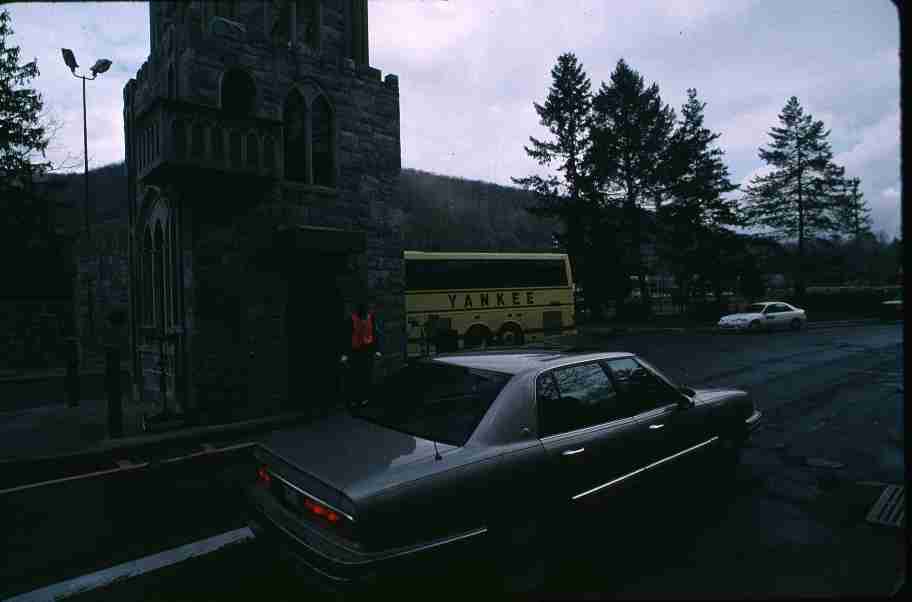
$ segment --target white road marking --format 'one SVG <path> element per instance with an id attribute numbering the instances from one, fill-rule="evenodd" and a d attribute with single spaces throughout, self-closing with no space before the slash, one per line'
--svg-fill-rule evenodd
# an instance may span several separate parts
<path id="1" fill-rule="evenodd" d="M 147 466 L 147 463 L 141 463 L 132 465 L 128 467 L 122 467 L 86 473 L 78 475 L 34 483 L 19 486 L 0 490 L 0 495 L 7 494 L 29 489 L 87 478 L 142 468 Z"/>
<path id="2" fill-rule="evenodd" d="M 58 600 L 106 586 L 118 580 L 128 579 L 213 552 L 225 546 L 255 538 L 254 534 L 248 526 L 156 554 L 128 562 L 9 598 L 5 602 L 33 602 Z"/>
<path id="3" fill-rule="evenodd" d="M 143 468 L 149 466 L 149 462 L 132 463 L 128 461 L 117 461 L 118 468 L 108 469 L 34 483 L 4 489 L 0 489 L 0 495 L 12 493 L 24 490 L 87 478 Z M 161 461 L 160 464 L 168 464 L 196 457 L 213 454 L 222 453 L 254 446 L 252 441 L 218 448 L 207 449 L 204 451 L 191 453 L 187 455 L 170 458 Z"/>

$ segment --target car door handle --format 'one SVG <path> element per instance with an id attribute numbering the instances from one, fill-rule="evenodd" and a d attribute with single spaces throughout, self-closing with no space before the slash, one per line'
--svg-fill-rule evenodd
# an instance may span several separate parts
<path id="1" fill-rule="evenodd" d="M 655 430 L 660 429 L 664 427 L 664 424 L 653 424 L 649 426 L 650 431 L 651 430 Z"/>
<path id="2" fill-rule="evenodd" d="M 578 448 L 576 449 L 563 451 L 562 454 L 564 456 L 571 456 L 576 455 L 581 453 L 586 449 L 584 448 Z"/>

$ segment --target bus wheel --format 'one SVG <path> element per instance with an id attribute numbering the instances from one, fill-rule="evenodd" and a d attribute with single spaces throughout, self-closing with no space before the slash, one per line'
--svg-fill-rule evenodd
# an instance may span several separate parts
<path id="1" fill-rule="evenodd" d="M 507 324 L 502 327 L 498 335 L 498 341 L 500 345 L 511 346 L 522 345 L 524 342 L 524 334 L 521 328 L 514 324 Z"/>
<path id="2" fill-rule="evenodd" d="M 491 334 L 485 327 L 476 325 L 469 328 L 464 337 L 464 348 L 469 349 L 479 348 L 488 344 L 491 338 Z"/>

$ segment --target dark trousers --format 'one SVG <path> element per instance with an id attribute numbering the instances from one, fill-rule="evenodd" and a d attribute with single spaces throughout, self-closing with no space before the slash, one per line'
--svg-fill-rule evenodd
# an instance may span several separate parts
<path id="1" fill-rule="evenodd" d="M 368 399 L 372 383 L 374 362 L 374 350 L 370 348 L 360 350 L 352 351 L 349 358 L 350 365 L 348 383 L 348 394 L 349 402 L 356 403 Z"/>

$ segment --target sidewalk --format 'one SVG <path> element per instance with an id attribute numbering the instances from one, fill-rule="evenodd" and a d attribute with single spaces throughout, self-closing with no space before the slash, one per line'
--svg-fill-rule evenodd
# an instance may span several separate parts
<path id="1" fill-rule="evenodd" d="M 0 462 L 45 456 L 52 456 L 75 453 L 98 447 L 107 441 L 107 401 L 102 399 L 81 400 L 78 406 L 71 407 L 64 403 L 48 403 L 35 407 L 0 413 Z M 123 428 L 125 437 L 134 437 L 140 434 L 141 414 L 155 412 L 156 404 L 128 403 L 123 406 Z"/>
<path id="2" fill-rule="evenodd" d="M 36 483 L 101 471 L 128 470 L 130 464 L 158 462 L 201 452 L 214 452 L 225 446 L 245 442 L 273 429 L 304 422 L 313 418 L 310 412 L 287 413 L 233 422 L 180 427 L 162 432 L 142 432 L 142 418 L 144 414 L 157 414 L 160 408 L 157 403 L 140 403 L 125 401 L 123 405 L 123 437 L 111 438 L 108 432 L 106 400 L 82 400 L 75 408 L 59 402 L 21 410 L 0 413 L 0 491 Z"/>

